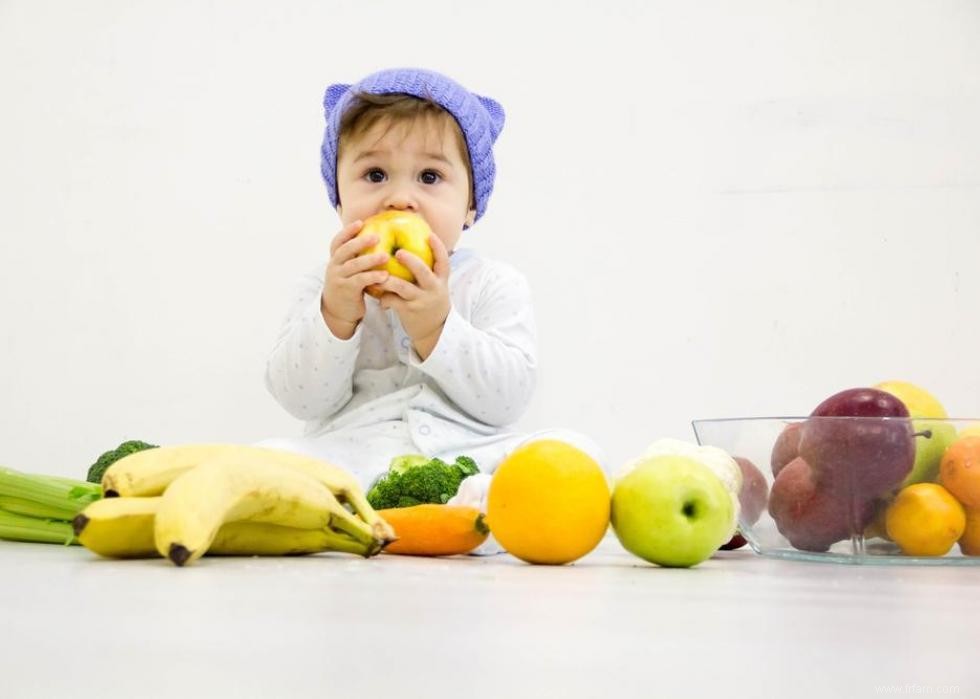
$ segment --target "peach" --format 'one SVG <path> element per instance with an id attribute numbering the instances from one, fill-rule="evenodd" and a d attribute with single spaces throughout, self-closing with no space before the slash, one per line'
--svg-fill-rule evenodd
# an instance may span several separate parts
<path id="1" fill-rule="evenodd" d="M 736 456 L 734 459 L 742 471 L 742 484 L 739 494 L 739 498 L 741 510 L 741 520 L 749 524 L 753 524 L 757 521 L 766 507 L 769 488 L 765 477 L 758 468 L 752 462 L 745 458 Z"/>
<path id="2" fill-rule="evenodd" d="M 769 499 L 768 509 L 782 535 L 797 549 L 818 552 L 826 551 L 832 544 L 850 537 L 852 533 L 861 532 L 874 516 L 874 506 L 872 501 L 852 499 L 841 489 L 825 478 L 818 481 L 816 472 L 804 458 L 797 457 L 782 468 L 773 484 Z"/>
<path id="3" fill-rule="evenodd" d="M 769 488 L 765 477 L 758 468 L 749 460 L 743 457 L 735 456 L 734 459 L 739 466 L 742 473 L 742 483 L 739 493 L 739 499 L 741 511 L 740 520 L 750 525 L 758 521 L 767 504 Z M 728 542 L 720 547 L 723 550 L 732 550 L 740 548 L 748 542 L 738 530 Z"/>
<path id="4" fill-rule="evenodd" d="M 800 436 L 803 422 L 787 424 L 775 441 L 771 454 L 770 461 L 771 468 L 774 476 L 778 476 L 780 470 L 799 455 L 799 448 Z"/>

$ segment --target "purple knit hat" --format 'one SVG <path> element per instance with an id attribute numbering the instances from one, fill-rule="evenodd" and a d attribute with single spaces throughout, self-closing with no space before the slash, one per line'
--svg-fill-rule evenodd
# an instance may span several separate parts
<path id="1" fill-rule="evenodd" d="M 458 83 L 440 74 L 429 70 L 404 68 L 384 70 L 370 75 L 354 85 L 334 84 L 327 88 L 324 99 L 326 125 L 321 150 L 321 171 L 331 203 L 335 208 L 339 201 L 336 179 L 338 140 L 341 118 L 358 93 L 379 94 L 401 93 L 430 100 L 447 110 L 456 120 L 464 136 L 469 153 L 475 201 L 475 219 L 479 219 L 485 211 L 494 184 L 495 170 L 492 147 L 504 124 L 505 116 L 502 106 L 492 99 L 471 93 Z"/>

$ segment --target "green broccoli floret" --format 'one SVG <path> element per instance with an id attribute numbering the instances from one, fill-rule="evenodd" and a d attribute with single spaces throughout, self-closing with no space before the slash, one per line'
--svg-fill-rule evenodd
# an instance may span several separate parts
<path id="1" fill-rule="evenodd" d="M 464 473 L 464 478 L 475 474 L 479 472 L 479 467 L 473 459 L 467 456 L 458 456 L 455 461 L 455 465 Z"/>
<path id="2" fill-rule="evenodd" d="M 389 471 L 377 480 L 367 493 L 368 502 L 376 509 L 407 507 L 425 503 L 444 504 L 455 495 L 462 480 L 480 470 L 472 459 L 464 456 L 458 457 L 455 463 L 449 464 L 437 458 L 429 459 L 416 454 L 393 458 L 389 467 Z"/>
<path id="3" fill-rule="evenodd" d="M 378 478 L 366 494 L 369 504 L 376 510 L 399 507 L 398 501 L 401 496 L 401 474 L 396 472 L 390 471 Z"/>
<path id="4" fill-rule="evenodd" d="M 122 443 L 114 449 L 106 452 L 101 455 L 94 464 L 90 466 L 87 476 L 87 481 L 94 483 L 101 483 L 105 471 L 114 463 L 120 459 L 130 454 L 159 446 L 136 440 L 129 440 Z"/>
<path id="5" fill-rule="evenodd" d="M 429 462 L 429 458 L 420 454 L 409 454 L 396 457 L 390 462 L 389 468 L 389 472 L 403 473 L 410 468 L 417 466 L 423 465 Z"/>

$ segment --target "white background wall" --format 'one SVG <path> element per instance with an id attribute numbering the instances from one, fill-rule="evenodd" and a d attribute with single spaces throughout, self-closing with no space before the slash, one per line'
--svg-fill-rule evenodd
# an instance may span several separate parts
<path id="1" fill-rule="evenodd" d="M 532 281 L 540 332 L 540 382 L 523 427 L 568 426 L 590 433 L 619 462 L 660 436 L 691 438 L 690 418 L 805 413 L 835 390 L 896 377 L 921 383 L 941 397 L 952 415 L 980 417 L 980 2 L 863 2 L 583 2 L 547 3 L 369 2 L 68 2 L 0 0 L 0 463 L 36 471 L 80 475 L 97 454 L 128 437 L 167 443 L 209 440 L 249 441 L 301 430 L 263 389 L 264 364 L 297 277 L 323 258 L 338 224 L 318 175 L 322 89 L 383 67 L 415 65 L 438 69 L 505 104 L 509 119 L 497 147 L 498 181 L 488 214 L 462 241 L 519 266 Z"/>

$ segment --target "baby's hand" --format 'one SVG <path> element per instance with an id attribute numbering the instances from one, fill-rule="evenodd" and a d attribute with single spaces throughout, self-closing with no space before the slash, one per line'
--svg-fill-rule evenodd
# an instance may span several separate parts
<path id="1" fill-rule="evenodd" d="M 434 264 L 431 270 L 420 258 L 404 250 L 398 250 L 395 258 L 411 271 L 416 280 L 414 284 L 392 275 L 381 286 L 381 304 L 383 308 L 393 308 L 397 313 L 419 356 L 424 360 L 434 348 L 439 338 L 450 309 L 448 282 L 450 268 L 447 250 L 442 242 L 435 234 L 429 236 L 429 244 L 433 252 Z"/>
<path id="2" fill-rule="evenodd" d="M 321 298 L 321 312 L 325 322 L 332 333 L 340 339 L 349 339 L 365 314 L 364 292 L 368 286 L 385 283 L 389 276 L 389 272 L 374 269 L 388 261 L 388 253 L 381 253 L 359 256 L 362 252 L 378 242 L 377 235 L 357 236 L 363 222 L 359 220 L 346 225 L 331 241 L 331 257 L 326 267 L 324 286 Z"/>

